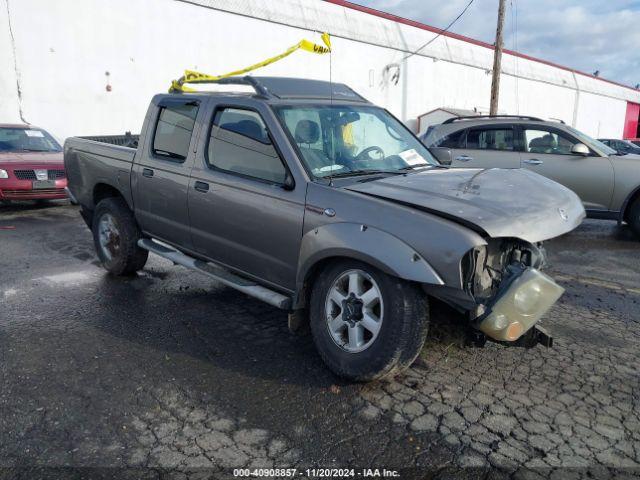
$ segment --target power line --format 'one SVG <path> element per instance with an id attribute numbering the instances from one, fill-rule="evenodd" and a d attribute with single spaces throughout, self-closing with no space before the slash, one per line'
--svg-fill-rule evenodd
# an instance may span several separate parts
<path id="1" fill-rule="evenodd" d="M 462 17 L 474 2 L 476 0 L 470 0 L 466 6 L 456 18 L 446 27 L 438 32 L 438 34 L 426 43 L 413 52 L 403 57 L 401 61 L 403 61 L 415 55 L 432 43 L 438 38 L 449 30 Z"/>
<path id="2" fill-rule="evenodd" d="M 417 54 L 449 30 L 467 11 L 474 2 L 476 0 L 470 0 L 468 3 L 458 16 L 446 27 L 438 32 L 437 35 L 413 52 L 406 55 L 397 63 L 391 63 L 385 66 L 383 70 L 382 80 L 380 81 L 381 86 L 390 81 L 397 86 L 400 76 L 400 63 Z M 391 76 L 390 73 L 393 68 L 397 69 Z"/>

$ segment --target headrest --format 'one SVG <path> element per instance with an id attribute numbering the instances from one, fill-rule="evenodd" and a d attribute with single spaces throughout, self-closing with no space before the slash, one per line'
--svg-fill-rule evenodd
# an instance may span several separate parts
<path id="1" fill-rule="evenodd" d="M 314 144 L 319 140 L 320 132 L 319 126 L 316 122 L 309 120 L 301 120 L 296 124 L 295 135 L 295 141 L 298 143 Z"/>
<path id="2" fill-rule="evenodd" d="M 250 120 L 241 120 L 235 123 L 228 123 L 221 125 L 221 128 L 228 130 L 264 143 L 265 141 L 263 129 L 261 127 L 256 121 Z"/>
<path id="3" fill-rule="evenodd" d="M 532 140 L 529 145 L 530 148 L 552 148 L 556 146 L 556 140 L 552 135 L 548 134 L 542 137 L 536 138 Z"/>

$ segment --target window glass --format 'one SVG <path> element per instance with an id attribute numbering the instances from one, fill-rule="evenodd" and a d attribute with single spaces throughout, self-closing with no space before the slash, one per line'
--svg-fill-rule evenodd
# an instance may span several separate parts
<path id="1" fill-rule="evenodd" d="M 577 142 L 568 136 L 562 135 L 554 131 L 538 129 L 525 129 L 525 144 L 527 152 L 531 153 L 546 154 L 554 154 L 571 155 L 572 148 Z"/>
<path id="2" fill-rule="evenodd" d="M 493 129 L 469 129 L 467 136 L 466 148 L 471 149 L 494 150 L 499 150 L 514 151 L 514 138 L 513 129 L 509 128 L 495 128 Z"/>
<path id="3" fill-rule="evenodd" d="M 380 108 L 367 106 L 333 105 L 309 106 L 279 106 L 276 110 L 283 124 L 296 144 L 309 171 L 316 177 L 345 176 L 356 175 L 371 172 L 388 172 L 392 173 L 408 169 L 427 167 L 438 165 L 424 145 L 419 141 L 401 124 L 387 112 Z"/>
<path id="4" fill-rule="evenodd" d="M 435 147 L 450 148 L 460 148 L 464 135 L 465 129 L 455 132 L 454 132 L 435 141 L 431 146 Z"/>
<path id="5" fill-rule="evenodd" d="M 198 105 L 194 103 L 183 104 L 161 107 L 153 143 L 153 150 L 154 154 L 165 157 L 182 161 L 186 159 L 198 109 Z"/>
<path id="6" fill-rule="evenodd" d="M 614 155 L 616 152 L 616 150 L 610 147 L 599 141 L 594 139 L 580 131 L 574 128 L 567 125 L 563 127 L 577 138 L 581 142 L 587 146 L 606 155 Z"/>
<path id="7" fill-rule="evenodd" d="M 61 147 L 52 136 L 44 130 L 26 127 L 0 127 L 0 152 L 61 152 Z"/>
<path id="8" fill-rule="evenodd" d="M 250 110 L 231 108 L 226 108 L 216 112 L 210 135 L 207 153 L 209 165 L 222 170 L 252 177 L 276 183 L 284 183 L 286 175 L 286 170 L 277 152 L 270 139 L 266 126 L 258 113 Z"/>

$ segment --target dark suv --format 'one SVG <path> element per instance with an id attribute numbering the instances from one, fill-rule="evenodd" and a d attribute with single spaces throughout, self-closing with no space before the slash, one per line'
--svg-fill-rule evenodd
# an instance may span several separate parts
<path id="1" fill-rule="evenodd" d="M 631 154 L 640 155 L 640 146 L 637 145 L 628 140 L 608 139 L 599 139 L 599 141 L 612 148 L 622 155 Z"/>

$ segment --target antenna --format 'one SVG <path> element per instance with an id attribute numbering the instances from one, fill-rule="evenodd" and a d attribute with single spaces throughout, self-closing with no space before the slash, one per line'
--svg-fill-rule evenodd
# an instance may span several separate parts
<path id="1" fill-rule="evenodd" d="M 330 92 L 330 102 L 332 106 L 333 104 L 333 92 L 332 71 L 332 50 L 330 50 L 329 53 L 329 70 L 330 76 L 329 74 Z"/>

